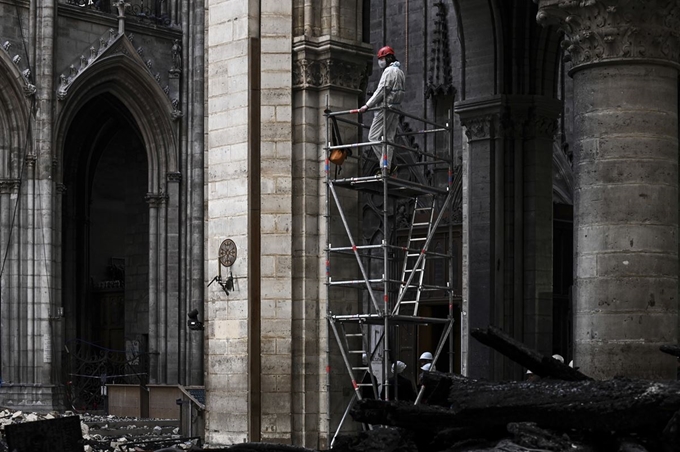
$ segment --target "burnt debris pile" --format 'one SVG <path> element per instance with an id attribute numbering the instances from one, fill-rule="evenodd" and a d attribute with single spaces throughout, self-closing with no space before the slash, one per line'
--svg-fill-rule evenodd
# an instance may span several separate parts
<path id="1" fill-rule="evenodd" d="M 424 378 L 426 404 L 418 405 L 376 400 L 363 400 L 356 404 L 351 413 L 356 421 L 382 427 L 338 439 L 333 450 L 342 452 L 397 451 L 402 452 L 509 451 L 680 451 L 680 382 L 673 381 L 663 382 L 621 378 L 604 381 L 595 381 L 559 361 L 532 351 L 495 328 L 473 331 L 473 336 L 542 377 L 537 381 L 495 383 L 435 372 L 425 373 Z"/>

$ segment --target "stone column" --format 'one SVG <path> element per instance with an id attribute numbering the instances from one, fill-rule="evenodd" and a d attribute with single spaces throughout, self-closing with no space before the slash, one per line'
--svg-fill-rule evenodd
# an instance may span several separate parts
<path id="1" fill-rule="evenodd" d="M 675 379 L 675 360 L 659 352 L 658 345 L 677 343 L 678 249 L 677 233 L 678 225 L 678 55 L 680 47 L 677 36 L 680 0 L 586 1 L 540 0 L 537 21 L 546 24 L 558 24 L 566 32 L 563 44 L 573 63 L 570 73 L 574 82 L 574 154 L 575 194 L 574 199 L 575 235 L 575 362 L 584 373 L 599 379 L 617 375 L 655 379 Z"/>
<path id="2" fill-rule="evenodd" d="M 349 313 L 357 304 L 357 292 L 352 291 L 345 296 L 336 291 L 332 300 L 328 300 L 325 282 L 325 248 L 329 242 L 345 242 L 347 237 L 335 208 L 330 218 L 333 240 L 326 237 L 326 189 L 324 144 L 326 137 L 326 125 L 323 113 L 327 101 L 330 109 L 336 111 L 353 109 L 359 106 L 373 57 L 373 49 L 361 40 L 361 2 L 336 2 L 336 8 L 322 2 L 296 2 L 293 20 L 293 88 L 292 105 L 294 132 L 292 185 L 293 197 L 293 248 L 292 273 L 293 277 L 292 336 L 293 382 L 292 407 L 294 418 L 293 443 L 313 448 L 326 448 L 340 420 L 350 398 L 351 383 L 335 348 L 335 339 L 331 338 L 325 317 L 328 311 Z M 340 190 L 339 194 L 349 222 L 353 227 L 359 224 L 359 201 L 356 193 Z M 356 161 L 349 159 L 342 166 L 342 175 L 357 175 Z M 356 129 L 341 125 L 345 142 L 357 141 Z M 356 265 L 350 263 L 345 270 L 338 265 L 333 270 L 334 277 L 344 271 L 356 275 Z"/>
<path id="3" fill-rule="evenodd" d="M 503 227 L 503 142 L 501 121 L 503 116 L 502 98 L 497 97 L 460 103 L 455 108 L 465 129 L 467 140 L 463 153 L 464 170 L 463 181 L 463 296 L 461 335 L 463 339 L 461 370 L 462 374 L 478 378 L 492 379 L 500 365 L 499 357 L 494 355 L 491 349 L 473 340 L 468 340 L 469 330 L 476 328 L 485 328 L 492 324 L 498 326 L 503 317 Z"/>
<path id="4" fill-rule="evenodd" d="M 464 100 L 456 105 L 456 111 L 466 129 L 467 140 L 463 152 L 463 309 L 461 323 L 463 373 L 476 378 L 498 379 L 522 378 L 520 367 L 475 341 L 467 341 L 470 329 L 497 326 L 518 340 L 548 355 L 552 352 L 552 143 L 561 103 L 541 96 L 503 96 Z"/>
<path id="5" fill-rule="evenodd" d="M 153 384 L 166 382 L 167 348 L 165 333 L 166 300 L 162 289 L 164 282 L 164 245 L 161 239 L 164 222 L 164 209 L 167 196 L 163 193 L 148 193 L 145 199 L 149 206 L 149 296 L 149 316 L 148 321 L 149 329 L 148 333 L 149 341 L 148 347 L 150 352 L 149 363 L 149 382 Z"/>
<path id="6" fill-rule="evenodd" d="M 179 206 L 182 181 L 182 175 L 178 172 L 169 172 L 166 176 L 167 181 L 166 190 L 167 195 L 166 224 L 166 283 L 163 289 L 166 299 L 166 305 L 167 315 L 163 322 L 166 333 L 167 348 L 165 357 L 167 365 L 166 384 L 175 384 L 180 383 L 181 366 L 177 357 L 181 357 L 185 344 L 183 334 L 187 327 L 185 306 L 180 303 L 179 268 L 180 262 L 180 237 L 179 220 L 180 210 Z"/>

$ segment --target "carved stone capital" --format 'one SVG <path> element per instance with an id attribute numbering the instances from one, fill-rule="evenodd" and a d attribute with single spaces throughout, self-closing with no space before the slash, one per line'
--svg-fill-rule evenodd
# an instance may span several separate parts
<path id="1" fill-rule="evenodd" d="M 145 200 L 152 208 L 156 208 L 162 206 L 166 202 L 168 198 L 167 194 L 162 192 L 158 193 L 149 193 L 145 196 Z"/>
<path id="2" fill-rule="evenodd" d="M 500 138 L 513 135 L 513 124 L 509 116 L 504 113 L 495 113 L 493 114 L 484 114 L 479 116 L 465 117 L 461 117 L 461 123 L 466 128 L 465 132 L 469 141 L 484 139 Z"/>
<path id="3" fill-rule="evenodd" d="M 526 139 L 532 139 L 541 138 L 553 140 L 558 129 L 558 118 L 554 116 L 543 115 L 543 114 L 536 112 L 532 112 L 527 119 L 525 123 L 524 134 Z"/>
<path id="4" fill-rule="evenodd" d="M 20 186 L 21 181 L 18 179 L 0 179 L 0 194 L 5 194 L 16 193 Z"/>
<path id="5" fill-rule="evenodd" d="M 329 58 L 321 60 L 309 60 L 304 58 L 294 62 L 293 69 L 293 88 L 300 89 L 332 87 L 347 89 L 354 91 L 362 91 L 365 87 L 370 69 L 370 63 L 364 64 L 333 59 Z"/>
<path id="6" fill-rule="evenodd" d="M 544 25 L 557 25 L 564 33 L 562 46 L 567 52 L 576 70 L 578 66 L 609 61 L 634 59 L 665 64 L 680 65 L 680 0 L 538 0 L 539 10 L 537 16 L 537 22 Z"/>
<path id="7" fill-rule="evenodd" d="M 334 41 L 327 37 L 315 38 L 304 38 L 296 38 L 293 48 L 294 52 L 292 78 L 294 89 L 311 89 L 336 88 L 357 93 L 364 92 L 372 66 L 372 52 L 367 48 Z"/>

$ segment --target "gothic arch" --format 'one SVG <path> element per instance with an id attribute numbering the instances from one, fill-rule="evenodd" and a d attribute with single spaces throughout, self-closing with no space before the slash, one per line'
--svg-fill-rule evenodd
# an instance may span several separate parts
<path id="1" fill-rule="evenodd" d="M 19 179 L 21 148 L 26 145 L 30 102 L 26 95 L 33 93 L 23 91 L 29 85 L 17 66 L 12 61 L 10 57 L 3 48 L 0 48 L 0 179 Z"/>
<path id="2" fill-rule="evenodd" d="M 55 176 L 57 182 L 63 183 L 70 169 L 64 166 L 68 159 L 67 138 L 73 129 L 74 122 L 81 110 L 103 96 L 113 96 L 125 110 L 139 135 L 147 155 L 148 169 L 148 185 L 146 199 L 149 211 L 148 292 L 148 347 L 153 353 L 150 359 L 149 380 L 153 383 L 177 383 L 182 369 L 176 358 L 176 350 L 183 347 L 175 333 L 185 327 L 176 316 L 167 316 L 167 312 L 178 312 L 181 305 L 180 287 L 168 283 L 179 279 L 177 262 L 180 254 L 178 229 L 180 186 L 178 159 L 178 123 L 173 121 L 176 113 L 171 102 L 139 57 L 124 35 L 120 35 L 117 42 L 110 45 L 111 53 L 101 55 L 68 83 L 67 90 L 60 88 L 58 110 L 55 132 L 55 153 L 58 163 Z M 63 240 L 61 228 L 57 233 L 59 242 Z"/>
<path id="3" fill-rule="evenodd" d="M 496 0 L 483 1 L 475 0 L 453 0 L 454 8 L 461 45 L 462 78 L 464 82 L 460 92 L 461 100 L 469 98 L 492 96 L 500 93 L 501 76 L 503 72 L 502 37 L 503 27 Z"/>
<path id="4" fill-rule="evenodd" d="M 148 192 L 156 194 L 164 192 L 167 174 L 178 172 L 177 144 L 176 129 L 171 117 L 172 105 L 167 96 L 145 68 L 123 54 L 117 54 L 99 60 L 79 76 L 70 87 L 68 96 L 60 107 L 60 113 L 57 122 L 55 144 L 58 161 L 62 163 L 66 135 L 77 112 L 92 99 L 104 93 L 111 93 L 128 109 L 140 131 L 146 149 L 149 166 Z M 63 181 L 63 169 L 59 167 L 57 181 Z"/>

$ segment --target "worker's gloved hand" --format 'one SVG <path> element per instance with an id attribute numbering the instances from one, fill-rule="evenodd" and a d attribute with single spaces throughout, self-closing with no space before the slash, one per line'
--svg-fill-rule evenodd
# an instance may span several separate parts
<path id="1" fill-rule="evenodd" d="M 364 106 L 360 107 L 359 112 L 362 113 L 366 112 L 368 108 L 366 105 L 362 105 Z"/>

